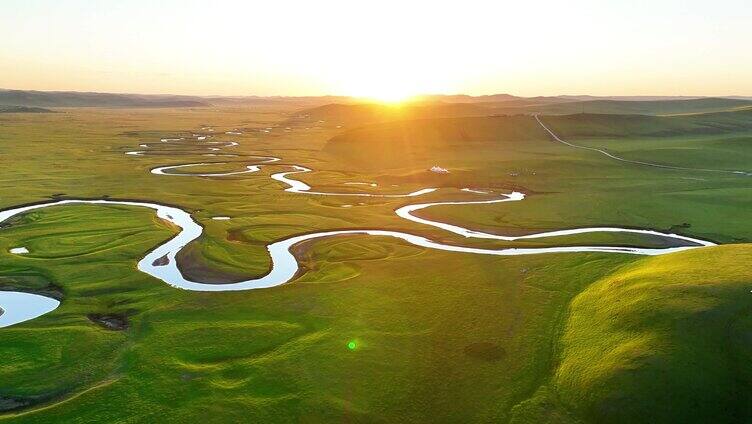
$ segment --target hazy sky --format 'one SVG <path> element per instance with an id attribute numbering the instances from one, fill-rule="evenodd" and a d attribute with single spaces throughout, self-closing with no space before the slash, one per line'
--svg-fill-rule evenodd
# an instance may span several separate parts
<path id="1" fill-rule="evenodd" d="M 124 92 L 241 95 L 308 95 L 333 94 L 391 96 L 421 92 L 482 94 L 506 92 L 521 95 L 585 94 L 606 95 L 752 95 L 752 0 L 688 0 L 448 1 L 294 1 L 278 0 L 249 1 L 125 0 L 0 0 L 0 88 Z"/>

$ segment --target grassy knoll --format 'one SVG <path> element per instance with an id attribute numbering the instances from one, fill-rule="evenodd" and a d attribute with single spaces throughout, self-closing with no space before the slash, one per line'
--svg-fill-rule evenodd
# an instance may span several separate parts
<path id="1" fill-rule="evenodd" d="M 518 257 L 490 257 L 425 250 L 388 238 L 358 236 L 320 240 L 296 248 L 305 273 L 289 284 L 266 290 L 226 293 L 194 293 L 174 289 L 136 270 L 136 261 L 175 232 L 146 209 L 82 205 L 41 210 L 19 217 L 0 230 L 0 288 L 45 293 L 63 299 L 59 309 L 38 319 L 0 331 L 0 422 L 166 421 L 367 422 L 484 422 L 628 419 L 641 416 L 625 407 L 621 416 L 609 415 L 623 374 L 617 363 L 632 364 L 630 357 L 614 357 L 602 367 L 588 368 L 618 329 L 582 321 L 594 313 L 624 317 L 624 323 L 644 321 L 637 331 L 650 333 L 654 324 L 661 330 L 654 349 L 681 344 L 709 349 L 720 335 L 670 327 L 673 312 L 717 330 L 745 298 L 734 284 L 749 280 L 741 267 L 749 250 L 739 245 L 650 260 L 628 255 L 564 254 Z M 179 261 L 188 275 L 222 281 L 261 275 L 270 267 L 265 244 L 300 233 L 345 228 L 381 228 L 406 231 L 446 242 L 496 248 L 505 243 L 468 239 L 397 218 L 393 210 L 410 202 L 489 198 L 457 190 L 466 187 L 506 192 L 516 188 L 530 194 L 523 202 L 430 208 L 419 215 L 510 235 L 576 226 L 611 225 L 657 228 L 728 243 L 752 241 L 752 225 L 743 215 L 749 208 L 749 180 L 734 176 L 673 171 L 627 166 L 593 153 L 553 143 L 531 116 L 469 117 L 392 122 L 353 128 L 296 119 L 298 109 L 267 106 L 182 109 L 67 109 L 55 114 L 8 114 L 0 117 L 0 160 L 9 165 L 0 176 L 0 208 L 63 197 L 135 199 L 177 205 L 191 212 L 206 233 L 182 252 Z M 606 136 L 596 126 L 582 141 L 650 149 L 647 140 L 707 150 L 707 160 L 738 164 L 718 146 L 733 139 L 740 156 L 748 151 L 741 130 L 642 138 L 630 132 Z M 327 197 L 288 193 L 268 175 L 290 169 L 292 163 L 316 170 L 295 176 L 319 191 L 405 193 L 429 186 L 441 190 L 421 198 Z M 229 162 L 176 172 L 237 170 L 259 161 L 247 156 L 256 154 L 282 157 L 257 173 L 227 177 L 157 176 L 148 171 L 154 167 L 199 162 Z M 661 246 L 662 240 L 631 236 L 595 235 L 564 238 L 565 244 L 597 243 Z M 158 140 L 195 134 L 241 143 L 216 152 L 193 140 L 178 147 Z M 643 296 L 628 287 L 642 274 L 650 276 L 646 293 L 659 293 L 664 282 L 680 281 L 665 290 L 688 291 L 669 296 Z M 121 330 L 105 329 L 95 317 L 123 317 L 129 325 Z M 638 393 L 648 379 L 636 379 L 624 394 L 652 406 Z M 694 299 L 707 300 L 708 317 L 690 313 Z M 637 308 L 612 309 L 629 293 Z M 581 124 L 565 124 L 565 116 L 551 125 L 564 132 Z M 718 387 L 728 375 L 720 373 L 705 380 Z M 433 164 L 449 168 L 450 175 L 428 172 Z M 10 247 L 28 246 L 28 255 L 9 254 Z M 712 354 L 692 361 L 693 366 L 717 359 Z M 126 156 L 125 151 L 148 150 L 146 156 Z M 681 362 L 667 370 L 681 376 Z M 659 385 L 647 385 L 644 393 L 654 393 Z M 206 157 L 213 152 L 238 156 Z M 376 183 L 375 188 L 346 182 Z M 692 393 L 678 392 L 690 403 Z M 139 148 L 143 143 L 168 147 Z"/>
<path id="2" fill-rule="evenodd" d="M 545 393 L 579 416 L 592 422 L 746 422 L 752 417 L 750 385 L 752 351 L 749 345 L 749 336 L 752 325 L 748 314 L 750 277 L 745 265 L 752 251 L 745 245 L 730 245 L 701 251 L 692 251 L 634 262 L 597 281 L 576 297 L 571 304 L 561 343 L 560 357 L 551 384 L 556 394 Z M 532 407 L 519 409 L 528 413 L 537 410 Z"/>

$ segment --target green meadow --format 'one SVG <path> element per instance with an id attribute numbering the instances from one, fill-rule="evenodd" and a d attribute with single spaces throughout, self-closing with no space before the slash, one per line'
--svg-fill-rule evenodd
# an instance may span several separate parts
<path id="1" fill-rule="evenodd" d="M 529 195 L 522 201 L 480 205 L 438 206 L 416 212 L 421 217 L 510 236 L 593 225 L 646 228 L 714 241 L 721 245 L 654 257 L 607 253 L 568 253 L 499 257 L 424 249 L 392 238 L 359 235 L 312 240 L 294 248 L 303 271 L 290 283 L 269 289 L 210 293 L 182 291 L 137 270 L 136 263 L 178 230 L 144 208 L 84 205 L 53 207 L 27 213 L 0 224 L 0 289 L 43 294 L 62 300 L 59 309 L 36 319 L 0 330 L 0 422 L 514 422 L 743 422 L 751 420 L 750 271 L 752 176 L 719 172 L 664 169 L 619 162 L 597 153 L 555 143 L 531 115 L 489 116 L 385 116 L 343 107 L 320 115 L 285 106 L 152 109 L 58 108 L 55 113 L 9 113 L 0 115 L 0 209 L 55 199 L 89 198 L 131 199 L 180 206 L 205 228 L 202 236 L 179 253 L 178 261 L 186 276 L 219 284 L 265 274 L 271 266 L 266 245 L 291 236 L 318 231 L 360 228 L 403 231 L 451 244 L 486 248 L 585 245 L 669 246 L 668 239 L 630 234 L 587 234 L 514 243 L 466 238 L 399 218 L 393 210 L 408 204 L 450 200 L 476 200 L 516 190 Z M 706 102 L 700 105 L 666 105 L 651 111 L 708 113 L 655 116 L 582 114 L 540 117 L 561 138 L 579 145 L 605 149 L 629 159 L 682 167 L 752 171 L 752 112 L 734 105 Z M 429 186 L 439 190 L 417 198 L 332 197 L 290 193 L 269 175 L 292 170 L 291 165 L 306 166 L 314 171 L 293 176 L 316 190 L 330 192 L 407 193 Z M 149 173 L 153 167 L 212 161 L 210 165 L 175 173 L 236 171 L 260 163 L 260 172 L 223 177 L 162 176 Z M 214 151 L 196 140 L 162 144 L 161 138 L 189 137 L 193 134 L 212 135 L 211 141 L 236 140 L 240 145 Z M 115 329 L 102 325 L 101 316 L 116 317 L 122 324 Z M 493 192 L 487 196 L 463 192 L 462 187 Z M 448 168 L 448 175 L 428 171 L 432 165 Z M 28 247 L 28 255 L 9 254 L 17 246 Z M 266 165 L 254 155 L 282 158 Z"/>

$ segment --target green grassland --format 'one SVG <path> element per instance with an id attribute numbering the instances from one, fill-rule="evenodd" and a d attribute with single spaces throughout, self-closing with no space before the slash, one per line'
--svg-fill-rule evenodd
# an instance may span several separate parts
<path id="1" fill-rule="evenodd" d="M 746 345 L 750 274 L 743 266 L 750 250 L 741 243 L 652 258 L 609 254 L 555 254 L 518 257 L 492 257 L 427 250 L 388 238 L 359 236 L 323 239 L 296 248 L 304 273 L 288 284 L 270 289 L 222 293 L 198 293 L 175 289 L 135 269 L 138 259 L 177 231 L 140 208 L 81 205 L 45 209 L 17 217 L 0 230 L 0 288 L 50 294 L 63 300 L 53 313 L 0 331 L 0 421 L 17 422 L 333 422 L 571 422 L 702 421 L 732 422 L 749 419 L 744 392 L 749 380 Z M 596 225 L 657 228 L 731 244 L 752 240 L 752 224 L 743 217 L 752 202 L 750 177 L 631 166 L 553 142 L 531 116 L 461 117 L 414 119 L 364 125 L 313 121 L 287 106 L 163 109 L 58 109 L 58 114 L 0 115 L 0 208 L 65 197 L 135 199 L 176 205 L 191 212 L 206 232 L 178 258 L 187 274 L 219 282 L 264 274 L 270 266 L 265 244 L 299 233 L 346 228 L 383 228 L 410 232 L 450 243 L 492 248 L 510 244 L 465 238 L 397 218 L 393 210 L 408 203 L 479 198 L 457 190 L 466 187 L 505 192 L 515 189 L 529 193 L 525 201 L 483 205 L 441 206 L 418 212 L 420 216 L 507 234 Z M 746 113 L 678 116 L 679 125 L 659 120 L 642 135 L 627 117 L 613 117 L 613 123 L 593 125 L 590 115 L 542 118 L 566 139 L 615 149 L 636 159 L 664 148 L 698 149 L 705 154 L 665 157 L 686 166 L 742 166 L 751 151 Z M 310 196 L 286 192 L 269 174 L 288 170 L 291 163 L 315 169 L 298 177 L 318 191 L 404 193 L 426 187 L 441 189 L 421 198 L 370 198 Z M 242 156 L 208 158 L 199 143 L 134 157 L 123 154 L 160 139 L 199 133 L 210 125 L 217 140 L 238 140 L 241 145 L 221 151 Z M 283 158 L 256 173 L 229 177 L 170 177 L 150 174 L 153 167 L 203 161 L 228 163 L 203 167 L 200 171 L 237 170 L 259 161 L 246 155 L 269 155 Z M 532 245 L 597 243 L 662 246 L 663 240 L 625 235 L 588 235 L 524 244 Z M 127 328 L 113 332 L 90 318 L 94 314 L 125 317 Z M 451 169 L 445 176 L 427 171 L 433 164 Z M 6 253 L 15 246 L 29 247 L 28 256 Z M 344 185 L 355 181 L 378 182 L 378 187 Z M 705 384 L 713 393 L 697 399 Z M 716 120 L 720 130 L 702 130 Z M 240 137 L 220 134 L 240 128 Z M 231 216 L 229 221 L 212 221 L 213 216 Z"/>

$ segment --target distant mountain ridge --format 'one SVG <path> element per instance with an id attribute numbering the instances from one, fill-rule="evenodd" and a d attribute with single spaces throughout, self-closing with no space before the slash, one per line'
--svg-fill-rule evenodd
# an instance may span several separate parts
<path id="1" fill-rule="evenodd" d="M 210 104 L 196 97 L 167 95 L 145 95 L 85 92 L 55 92 L 20 90 L 0 90 L 0 105 L 36 107 L 195 107 L 210 106 Z"/>
<path id="2" fill-rule="evenodd" d="M 204 107 L 217 106 L 293 104 L 303 107 L 310 107 L 330 103 L 352 103 L 354 99 L 341 96 L 264 97 L 260 96 L 198 96 L 176 95 L 153 95 L 118 93 L 83 92 L 63 91 L 47 91 L 0 89 L 0 106 L 55 107 L 155 107 Z"/>
<path id="3" fill-rule="evenodd" d="M 0 89 L 0 106 L 51 107 L 207 107 L 214 106 L 291 104 L 301 107 L 313 107 L 331 104 L 343 104 L 347 105 L 367 103 L 366 99 L 343 96 L 215 96 L 164 95 L 90 92 L 20 90 L 14 89 Z M 525 97 L 502 93 L 476 96 L 461 94 L 448 95 L 444 94 L 428 94 L 416 96 L 412 101 L 413 104 L 420 103 L 434 104 L 438 103 L 453 104 L 477 104 L 490 109 L 508 109 L 514 107 L 525 107 L 558 104 L 574 104 L 580 102 L 614 101 L 619 102 L 650 102 L 685 101 L 711 99 L 711 97 L 693 96 L 605 96 L 571 95 Z M 741 102 L 751 101 L 752 97 L 738 96 L 714 98 Z M 566 113 L 573 113 L 573 109 L 567 109 Z"/>

